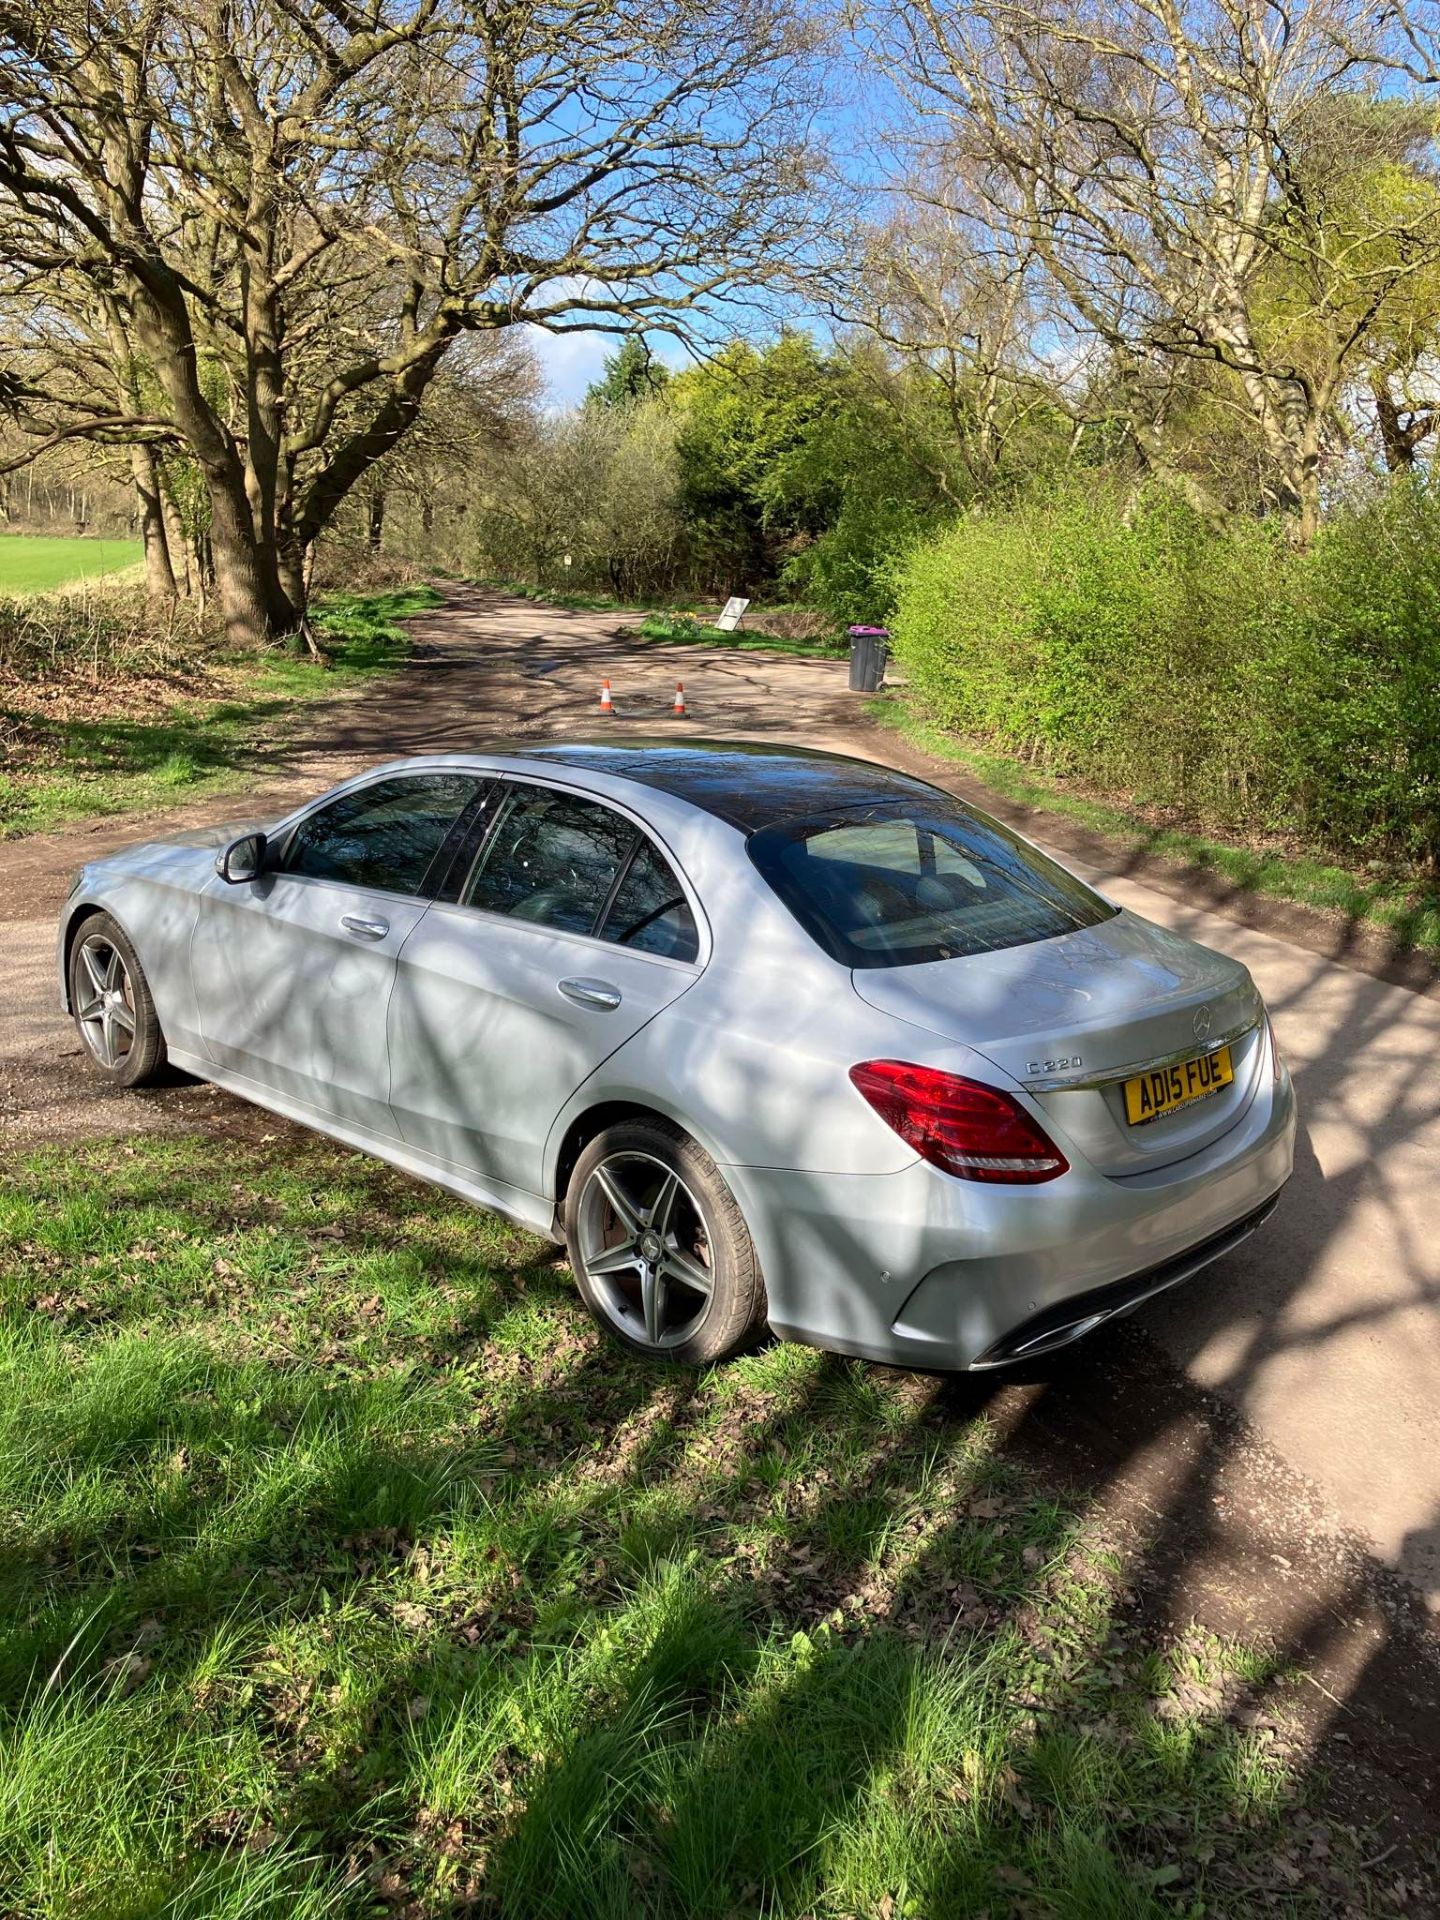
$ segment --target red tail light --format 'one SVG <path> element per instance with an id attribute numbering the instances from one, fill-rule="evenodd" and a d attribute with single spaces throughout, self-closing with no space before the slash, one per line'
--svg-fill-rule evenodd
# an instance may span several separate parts
<path id="1" fill-rule="evenodd" d="M 887 1124 L 929 1162 L 958 1177 L 977 1181 L 1010 1184 L 1040 1184 L 1067 1172 L 1069 1163 L 1030 1115 L 1009 1094 L 970 1080 L 919 1065 L 882 1059 L 856 1065 L 849 1072 L 854 1085 Z"/>

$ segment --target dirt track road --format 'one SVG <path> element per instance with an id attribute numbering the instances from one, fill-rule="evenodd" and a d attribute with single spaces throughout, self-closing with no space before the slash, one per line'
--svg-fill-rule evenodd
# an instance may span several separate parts
<path id="1" fill-rule="evenodd" d="M 1280 1461 L 1319 1490 L 1320 1504 L 1440 1607 L 1440 1131 L 1440 1001 L 1188 902 L 1173 882 L 1160 887 L 1076 858 L 1074 836 L 1036 816 L 1027 826 L 1124 904 L 1240 957 L 1262 985 L 1295 1075 L 1304 1119 L 1296 1177 L 1273 1222 L 1262 1234 L 1136 1323 L 1196 1382 L 1248 1420 Z M 400 753 L 470 747 L 488 740 L 659 731 L 803 741 L 911 765 L 964 792 L 974 788 L 868 725 L 845 689 L 844 666 L 824 660 L 616 643 L 614 614 L 565 614 L 473 589 L 454 589 L 447 606 L 416 621 L 417 659 L 399 678 L 316 713 L 307 748 L 293 752 L 246 795 L 164 816 L 164 824 L 274 814 L 347 773 Z M 0 1016 L 0 1115 L 17 1137 L 183 1124 L 233 1104 L 204 1088 L 182 1087 L 158 1097 L 97 1095 L 80 1070 L 75 1040 L 54 1007 L 51 932 L 68 873 L 84 858 L 143 832 L 133 817 L 0 846 L 0 918 L 5 919 L 8 989 Z M 1135 1336 L 1116 1332 L 1091 1347 L 1097 1379 Z M 610 673 L 620 715 L 602 724 L 595 710 L 600 675 Z M 684 679 L 692 719 L 674 722 L 668 713 L 677 677 Z M 1165 1450 L 1166 1420 L 1150 1419 L 1147 1444 Z M 1224 1500 L 1202 1474 L 1190 1497 Z M 1077 1361 L 1061 1370 L 1071 1392 L 1086 1370 Z M 1104 1405 L 1086 1413 L 1101 1445 Z"/>

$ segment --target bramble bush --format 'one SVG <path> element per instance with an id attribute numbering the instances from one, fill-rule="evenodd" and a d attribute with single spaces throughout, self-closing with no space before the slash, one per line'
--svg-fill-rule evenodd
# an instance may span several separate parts
<path id="1" fill-rule="evenodd" d="M 1103 488 L 1031 496 L 1007 509 L 963 519 L 906 553 L 895 569 L 894 650 L 923 712 L 944 727 L 1142 802 L 1177 810 L 1202 825 L 1295 834 L 1316 847 L 1433 865 L 1440 842 L 1440 489 L 1407 480 L 1361 501 L 1335 508 L 1310 550 L 1295 552 L 1272 523 L 1241 520 L 1217 531 L 1176 498 L 1158 491 L 1135 503 Z"/>

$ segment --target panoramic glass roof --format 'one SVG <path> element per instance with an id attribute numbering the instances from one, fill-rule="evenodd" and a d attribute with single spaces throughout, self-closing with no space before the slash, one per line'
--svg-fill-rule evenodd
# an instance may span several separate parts
<path id="1" fill-rule="evenodd" d="M 676 741 L 662 739 L 624 742 L 565 742 L 525 748 L 522 757 L 605 772 L 674 794 L 748 832 L 780 818 L 810 812 L 865 805 L 904 797 L 935 796 L 935 790 L 922 782 L 884 767 L 842 756 L 760 743 Z"/>

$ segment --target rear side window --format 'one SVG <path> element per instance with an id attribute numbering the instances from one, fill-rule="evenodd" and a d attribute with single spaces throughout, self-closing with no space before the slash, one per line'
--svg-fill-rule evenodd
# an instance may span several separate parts
<path id="1" fill-rule="evenodd" d="M 674 873 L 649 841 L 642 840 L 614 897 L 600 931 L 601 937 L 630 949 L 693 962 L 698 956 L 698 937 L 694 917 Z"/>
<path id="2" fill-rule="evenodd" d="M 338 881 L 358 887 L 406 895 L 419 895 L 429 868 L 451 827 L 480 785 L 474 776 L 436 773 L 405 776 L 384 780 L 344 795 L 317 810 L 299 824 L 285 850 L 282 870 L 294 875 Z"/>
<path id="3" fill-rule="evenodd" d="M 699 953 L 695 922 L 678 879 L 653 844 L 631 822 L 599 802 L 543 788 L 516 786 L 510 793 L 462 895 L 462 904 L 551 928 L 595 936 L 636 951 L 693 961 Z"/>
<path id="4" fill-rule="evenodd" d="M 826 953 L 852 968 L 875 968 L 935 961 L 1033 943 L 1107 920 L 1117 909 L 999 824 L 937 794 L 933 802 L 893 801 L 812 818 L 780 821 L 753 834 L 747 844 L 751 859 L 776 893 Z"/>
<path id="5" fill-rule="evenodd" d="M 590 934 L 602 914 L 613 885 L 638 836 L 632 824 L 603 805 L 552 790 L 518 786 L 512 790 L 462 899 L 462 904 L 564 930 Z"/>

